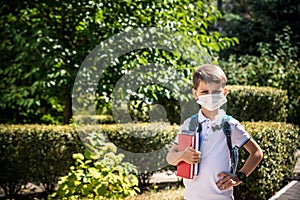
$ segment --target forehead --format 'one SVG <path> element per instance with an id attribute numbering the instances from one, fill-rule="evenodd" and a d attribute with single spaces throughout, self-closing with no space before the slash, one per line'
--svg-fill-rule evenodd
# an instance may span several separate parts
<path id="1" fill-rule="evenodd" d="M 205 90 L 211 91 L 222 90 L 223 88 L 221 83 L 217 83 L 211 82 L 212 83 L 207 83 L 203 81 L 200 81 L 199 85 L 198 86 L 197 91 L 203 90 L 207 91 Z"/>

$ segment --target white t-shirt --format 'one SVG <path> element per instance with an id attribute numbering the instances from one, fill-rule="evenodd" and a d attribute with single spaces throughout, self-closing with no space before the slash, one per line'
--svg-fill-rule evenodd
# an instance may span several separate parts
<path id="1" fill-rule="evenodd" d="M 219 190 L 216 184 L 218 180 L 217 175 L 222 172 L 230 172 L 230 156 L 225 135 L 222 129 L 220 129 L 213 131 L 212 126 L 218 125 L 222 124 L 221 119 L 212 121 L 204 116 L 200 110 L 198 114 L 198 120 L 202 127 L 201 138 L 202 136 L 202 142 L 200 150 L 201 154 L 201 158 L 199 171 L 199 175 L 194 177 L 193 179 L 185 179 L 183 180 L 185 188 L 184 195 L 185 200 L 225 200 L 234 199 L 233 194 L 233 187 L 226 190 Z M 250 135 L 246 132 L 243 126 L 235 118 L 231 118 L 229 122 L 231 129 L 231 134 L 232 146 L 242 147 L 250 138 Z M 188 130 L 190 119 L 189 117 L 181 126 L 179 134 L 184 130 Z M 178 138 L 177 136 L 174 143 L 178 144 Z M 223 116 L 225 115 L 225 111 L 221 111 Z"/>

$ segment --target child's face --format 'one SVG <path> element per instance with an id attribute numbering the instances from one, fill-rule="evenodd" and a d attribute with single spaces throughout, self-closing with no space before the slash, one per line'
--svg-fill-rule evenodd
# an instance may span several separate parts
<path id="1" fill-rule="evenodd" d="M 192 91 L 195 99 L 199 99 L 197 98 L 202 95 L 213 94 L 218 94 L 222 93 L 226 96 L 227 91 L 225 87 L 224 89 L 221 84 L 213 83 L 207 83 L 203 81 L 200 81 L 200 82 L 197 89 L 193 89 Z"/>

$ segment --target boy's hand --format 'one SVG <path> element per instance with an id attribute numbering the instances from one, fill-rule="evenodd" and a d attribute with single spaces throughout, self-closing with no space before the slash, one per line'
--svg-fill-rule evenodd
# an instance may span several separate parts
<path id="1" fill-rule="evenodd" d="M 182 155 L 182 160 L 190 164 L 195 164 L 200 162 L 201 154 L 200 152 L 195 150 L 195 149 L 191 147 L 187 147 L 184 151 Z"/>
<path id="2" fill-rule="evenodd" d="M 223 172 L 219 174 L 218 173 L 217 178 L 219 178 L 219 181 L 216 183 L 218 187 L 220 190 L 224 190 L 228 189 L 233 186 L 237 186 L 237 185 L 241 184 L 241 180 L 240 182 L 236 177 L 231 176 L 233 175 L 228 173 Z"/>

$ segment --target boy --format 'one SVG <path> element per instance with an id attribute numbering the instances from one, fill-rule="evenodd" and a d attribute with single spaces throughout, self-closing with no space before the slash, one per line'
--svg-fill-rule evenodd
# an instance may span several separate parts
<path id="1" fill-rule="evenodd" d="M 233 194 L 233 186 L 237 186 L 245 181 L 246 177 L 250 175 L 262 159 L 263 155 L 262 151 L 258 144 L 253 140 L 243 127 L 236 119 L 232 118 L 229 121 L 231 132 L 231 136 L 232 146 L 243 147 L 246 149 L 249 155 L 242 168 L 234 175 L 230 173 L 230 154 L 228 149 L 226 137 L 221 127 L 223 119 L 226 113 L 220 107 L 227 102 L 226 97 L 227 92 L 226 87 L 227 78 L 222 69 L 216 65 L 206 64 L 197 68 L 193 75 L 193 87 L 192 92 L 194 97 L 201 106 L 198 115 L 198 121 L 202 128 L 200 135 L 200 152 L 190 147 L 187 148 L 183 151 L 178 151 L 178 137 L 177 137 L 167 156 L 168 163 L 176 166 L 179 162 L 184 161 L 190 164 L 194 164 L 199 163 L 199 174 L 192 179 L 183 179 L 185 188 L 184 197 L 187 200 L 211 200 L 234 199 Z M 188 129 L 190 118 L 181 125 L 179 134 Z"/>

